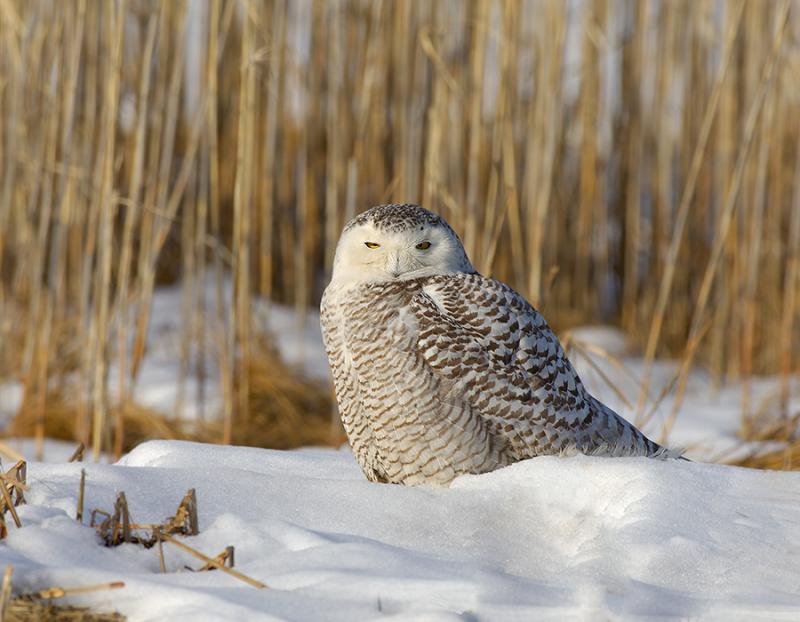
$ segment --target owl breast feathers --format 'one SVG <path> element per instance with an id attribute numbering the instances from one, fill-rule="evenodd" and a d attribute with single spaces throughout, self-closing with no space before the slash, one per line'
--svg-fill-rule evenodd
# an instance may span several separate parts
<path id="1" fill-rule="evenodd" d="M 372 481 L 408 484 L 429 483 L 445 485 L 462 473 L 485 473 L 527 458 L 546 454 L 583 453 L 613 456 L 663 456 L 669 453 L 588 393 L 543 317 L 509 286 L 471 270 L 436 274 L 408 259 L 413 269 L 392 278 L 344 279 L 336 275 L 324 294 L 321 307 L 321 324 L 342 420 L 353 450 L 367 477 Z M 430 237 L 426 225 L 417 230 Z"/>

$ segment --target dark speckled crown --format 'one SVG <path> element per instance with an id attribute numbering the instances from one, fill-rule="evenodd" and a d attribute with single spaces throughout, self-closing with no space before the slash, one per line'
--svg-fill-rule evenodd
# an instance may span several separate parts
<path id="1" fill-rule="evenodd" d="M 439 216 L 417 205 L 411 204 L 387 204 L 373 207 L 352 219 L 345 227 L 344 232 L 364 224 L 371 223 L 379 230 L 395 233 L 416 227 L 441 225 L 453 231 L 446 222 Z"/>

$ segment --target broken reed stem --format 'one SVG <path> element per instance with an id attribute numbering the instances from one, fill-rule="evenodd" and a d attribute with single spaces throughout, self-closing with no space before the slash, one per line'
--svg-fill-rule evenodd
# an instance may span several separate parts
<path id="1" fill-rule="evenodd" d="M 82 462 L 84 457 L 85 447 L 84 443 L 81 442 L 68 460 L 68 462 Z"/>
<path id="2" fill-rule="evenodd" d="M 202 553 L 167 534 L 161 533 L 160 537 L 186 552 L 194 556 L 203 561 L 207 564 L 216 568 L 228 574 L 257 588 L 268 588 L 265 584 L 226 566 L 213 558 L 208 557 Z"/>
<path id="3" fill-rule="evenodd" d="M 46 600 L 71 596 L 100 591 L 105 591 L 125 588 L 125 583 L 121 581 L 115 581 L 113 582 L 67 588 L 57 587 L 53 587 L 36 592 L 22 595 L 23 598 L 43 599 Z"/>
<path id="4" fill-rule="evenodd" d="M 234 555 L 234 546 L 227 546 L 224 551 L 213 559 L 219 563 L 225 564 L 227 562 L 229 567 L 233 568 L 235 564 Z M 204 566 L 197 570 L 197 572 L 208 571 L 212 570 L 216 567 L 211 564 L 207 563 Z"/>
<path id="5" fill-rule="evenodd" d="M 163 574 L 167 573 L 162 541 L 163 542 L 162 535 L 159 528 L 154 529 L 154 534 L 156 538 L 156 542 L 157 550 L 159 561 L 159 568 L 161 573 Z"/>
<path id="6" fill-rule="evenodd" d="M 1 493 L 4 501 L 4 509 L 7 509 L 11 514 L 15 524 L 17 528 L 21 528 L 22 524 L 14 506 L 11 496 L 8 490 L 5 485 L 5 481 L 0 481 L 0 495 Z"/>
<path id="7" fill-rule="evenodd" d="M 25 461 L 24 457 L 17 451 L 7 444 L 1 441 L 0 442 L 0 455 L 4 456 L 18 462 L 19 461 Z"/>
<path id="8" fill-rule="evenodd" d="M 85 482 L 86 476 L 85 469 L 81 469 L 81 473 L 79 487 L 79 494 L 76 512 L 76 520 L 82 523 L 83 517 L 84 508 L 85 492 Z"/>
<path id="9" fill-rule="evenodd" d="M 148 548 L 158 543 L 163 536 L 175 533 L 183 535 L 197 535 L 199 531 L 195 490 L 191 488 L 182 499 L 174 515 L 160 524 L 141 524 L 132 522 L 125 492 L 119 492 L 115 501 L 113 514 L 97 508 L 92 511 L 89 526 L 94 528 L 98 531 L 106 546 L 117 546 L 123 543 L 136 543 Z M 142 530 L 151 531 L 150 537 L 144 537 L 133 532 Z M 104 517 L 102 521 L 96 521 L 98 516 Z"/>
<path id="10" fill-rule="evenodd" d="M 13 565 L 9 563 L 6 565 L 3 576 L 2 585 L 0 588 L 0 622 L 6 620 L 6 613 L 11 599 L 12 589 L 11 580 L 13 572 Z"/>
<path id="11" fill-rule="evenodd" d="M 15 506 L 22 504 L 25 500 L 23 492 L 27 490 L 26 481 L 26 463 L 20 460 L 16 465 L 12 467 L 4 474 L 0 473 L 0 539 L 7 537 L 7 525 L 5 519 L 5 511 L 9 511 L 17 528 L 22 526 L 20 519 L 16 511 Z M 13 499 L 16 495 L 16 501 Z"/>

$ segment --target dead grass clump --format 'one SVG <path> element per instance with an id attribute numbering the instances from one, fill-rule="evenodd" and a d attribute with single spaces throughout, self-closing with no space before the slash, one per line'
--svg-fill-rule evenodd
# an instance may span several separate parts
<path id="1" fill-rule="evenodd" d="M 780 470 L 800 470 L 800 437 L 786 443 L 786 447 L 765 453 L 760 453 L 756 455 L 751 455 L 729 463 L 733 465 L 757 469 Z"/>
<path id="2" fill-rule="evenodd" d="M 99 612 L 87 608 L 64 605 L 58 605 L 51 602 L 44 602 L 26 598 L 13 598 L 9 603 L 2 622 L 124 622 L 125 616 L 115 612 Z"/>
<path id="3" fill-rule="evenodd" d="M 162 523 L 136 523 L 132 520 L 125 493 L 120 491 L 115 502 L 113 513 L 96 508 L 92 511 L 90 525 L 96 529 L 106 546 L 113 547 L 124 543 L 135 544 L 148 548 L 156 546 L 161 572 L 166 572 L 163 543 L 166 542 L 206 563 L 202 567 L 196 570 L 187 566 L 191 572 L 204 572 L 218 569 L 259 589 L 268 587 L 263 583 L 233 569 L 235 555 L 233 546 L 227 546 L 221 553 L 214 557 L 208 556 L 175 537 L 176 535 L 193 536 L 199 534 L 199 524 L 195 488 L 187 491 L 174 514 Z M 79 497 L 83 500 L 85 480 L 82 472 Z M 117 582 L 107 585 L 124 587 L 123 583 Z M 80 511 L 76 519 L 82 522 Z M 81 588 L 85 591 L 92 588 Z M 103 520 L 95 520 L 102 516 Z"/>
<path id="4" fill-rule="evenodd" d="M 345 440 L 339 427 L 331 425 L 331 414 L 334 408 L 330 389 L 321 383 L 306 379 L 288 367 L 264 337 L 255 340 L 248 368 L 248 418 L 237 416 L 230 440 L 235 444 L 278 449 L 287 449 L 310 445 L 340 445 Z M 108 414 L 114 425 L 109 425 L 103 444 L 103 450 L 112 455 L 112 438 L 116 431 L 114 424 L 123 426 L 122 451 L 127 452 L 141 442 L 153 439 L 178 439 L 202 442 L 221 442 L 223 434 L 223 422 L 216 418 L 199 421 L 172 417 L 129 400 L 124 403 L 111 403 Z M 67 397 L 69 390 L 50 390 L 45 398 L 43 412 L 39 400 L 26 397 L 8 432 L 14 436 L 34 437 L 45 429 L 48 437 L 61 440 L 89 443 L 80 426 L 86 407 Z"/>
<path id="5" fill-rule="evenodd" d="M 26 480 L 27 464 L 24 460 L 20 460 L 5 473 L 0 472 L 0 508 L 0 539 L 4 539 L 8 533 L 8 528 L 5 516 L 7 511 L 10 515 L 16 527 L 20 528 L 22 525 L 20 518 L 15 508 L 25 502 L 24 493 L 28 488 Z M 0 601 L 2 597 L 0 594 Z"/>
<path id="6" fill-rule="evenodd" d="M 785 419 L 777 417 L 766 423 L 763 416 L 757 417 L 744 428 L 748 433 L 745 439 L 749 441 L 768 442 L 773 441 L 784 446 L 768 452 L 757 451 L 730 463 L 735 465 L 759 469 L 784 470 L 800 470 L 800 411 L 793 416 Z"/>
<path id="7" fill-rule="evenodd" d="M 53 604 L 53 599 L 61 598 L 65 596 L 105 590 L 117 589 L 125 586 L 121 582 L 64 589 L 58 586 L 33 593 L 25 593 L 12 598 L 12 584 L 13 566 L 8 564 L 3 575 L 0 591 L 0 622 L 121 622 L 127 618 L 116 612 L 98 612 L 82 607 Z"/>
<path id="8" fill-rule="evenodd" d="M 289 369 L 264 339 L 254 345 L 248 368 L 248 419 L 239 418 L 231 433 L 233 444 L 283 449 L 293 448 L 308 445 L 340 445 L 344 440 L 340 427 L 331 425 L 331 413 L 335 412 L 330 388 L 320 383 L 306 379 Z"/>
<path id="9" fill-rule="evenodd" d="M 204 423 L 170 418 L 159 412 L 131 402 L 110 408 L 110 415 L 118 422 L 117 414 L 121 414 L 121 420 L 124 427 L 123 451 L 128 451 L 140 443 L 152 439 L 176 439 L 208 441 L 213 437 L 215 427 Z M 86 442 L 76 425 L 85 411 L 78 402 L 68 399 L 60 392 L 52 392 L 46 398 L 44 414 L 44 424 L 48 438 L 67 441 Z M 26 401 L 13 421 L 9 430 L 9 435 L 21 437 L 34 437 L 38 433 L 39 411 L 36 405 Z M 104 451 L 111 452 L 111 440 L 109 437 L 104 444 Z M 109 428 L 109 433 L 113 432 L 113 428 Z"/>

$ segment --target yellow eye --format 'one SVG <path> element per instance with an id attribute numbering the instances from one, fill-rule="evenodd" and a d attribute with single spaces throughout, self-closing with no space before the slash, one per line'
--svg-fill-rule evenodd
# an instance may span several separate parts
<path id="1" fill-rule="evenodd" d="M 426 250 L 431 247 L 431 243 L 428 241 L 424 241 L 416 245 L 416 248 L 422 250 Z"/>
<path id="2" fill-rule="evenodd" d="M 365 242 L 365 244 L 368 248 L 373 249 L 378 248 L 381 246 L 379 244 L 372 242 Z"/>

